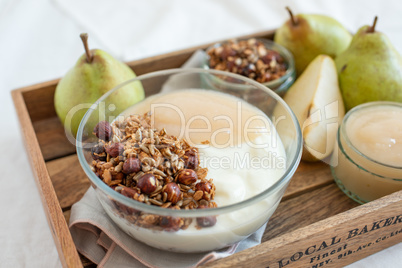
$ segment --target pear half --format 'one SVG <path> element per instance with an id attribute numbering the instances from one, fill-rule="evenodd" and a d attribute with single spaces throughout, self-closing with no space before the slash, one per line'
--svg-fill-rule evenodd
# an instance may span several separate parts
<path id="1" fill-rule="evenodd" d="M 330 56 L 324 55 L 319 55 L 311 62 L 285 95 L 284 99 L 296 115 L 302 131 L 304 146 L 302 160 L 309 161 L 314 161 L 321 160 L 330 155 L 334 148 L 337 130 L 345 114 L 345 110 L 338 82 L 337 70 L 334 61 Z"/>

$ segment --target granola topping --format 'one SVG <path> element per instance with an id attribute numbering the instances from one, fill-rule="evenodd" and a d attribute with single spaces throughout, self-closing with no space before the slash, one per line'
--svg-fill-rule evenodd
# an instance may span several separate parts
<path id="1" fill-rule="evenodd" d="M 264 43 L 254 38 L 246 40 L 230 40 L 216 47 L 214 47 L 207 51 L 209 58 L 209 66 L 213 69 L 236 73 L 250 78 L 256 80 L 257 82 L 264 83 L 278 79 L 286 73 L 287 66 L 285 61 L 281 55 L 275 50 L 267 49 Z"/>
<path id="2" fill-rule="evenodd" d="M 97 135 L 100 142 L 94 146 L 91 151 L 93 159 L 92 168 L 96 175 L 105 183 L 116 191 L 127 197 L 149 205 L 175 209 L 183 209 L 212 208 L 218 205 L 213 201 L 215 193 L 215 186 L 212 179 L 207 179 L 208 169 L 200 167 L 198 149 L 189 145 L 186 140 L 167 134 L 165 129 L 159 130 L 151 128 L 151 115 L 147 113 L 141 116 L 131 115 L 123 120 L 117 120 L 109 125 L 104 121 L 100 122 L 94 129 L 96 135 L 100 129 L 108 129 L 108 132 L 114 135 L 103 140 L 101 135 Z M 191 223 L 191 219 L 184 219 L 159 216 L 137 211 L 113 200 L 119 215 L 127 218 L 131 222 L 143 227 L 174 231 L 187 228 Z M 202 227 L 209 227 L 215 224 L 198 224 Z M 208 222 L 215 223 L 217 219 L 213 219 Z"/>

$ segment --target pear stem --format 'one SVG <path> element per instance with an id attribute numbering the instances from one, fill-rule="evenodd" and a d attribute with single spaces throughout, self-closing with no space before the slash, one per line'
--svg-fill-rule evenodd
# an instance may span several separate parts
<path id="1" fill-rule="evenodd" d="M 374 33 L 375 32 L 375 28 L 378 18 L 379 17 L 375 16 L 373 24 L 369 29 L 368 32 L 370 33 Z"/>
<path id="2" fill-rule="evenodd" d="M 84 46 L 87 59 L 87 62 L 90 63 L 91 63 L 93 59 L 90 49 L 89 51 L 88 42 L 88 35 L 87 33 L 83 33 L 79 35 L 81 36 L 80 37 L 82 41 Z"/>
<path id="3" fill-rule="evenodd" d="M 289 13 L 292 23 L 293 26 L 296 26 L 298 23 L 297 19 L 295 18 L 290 8 L 288 7 L 286 7 L 286 9 Z"/>

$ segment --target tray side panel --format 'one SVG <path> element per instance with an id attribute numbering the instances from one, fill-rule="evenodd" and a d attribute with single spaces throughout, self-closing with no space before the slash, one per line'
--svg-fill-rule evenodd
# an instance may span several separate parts
<path id="1" fill-rule="evenodd" d="M 256 267 L 267 267 L 271 268 L 282 267 L 340 267 L 354 262 L 395 244 L 401 241 L 402 235 L 402 191 L 393 194 L 326 219 L 268 241 L 257 246 L 240 252 L 228 257 L 206 265 L 204 267 L 249 267 L 251 262 Z"/>
<path id="2" fill-rule="evenodd" d="M 27 110 L 27 114 L 31 120 L 33 122 L 47 118 L 57 116 L 54 107 L 54 95 L 55 89 L 59 79 L 37 84 L 32 86 L 19 89 L 20 94 L 22 94 L 25 105 Z"/>
<path id="3" fill-rule="evenodd" d="M 25 143 L 25 145 L 33 172 L 47 217 L 48 222 L 58 251 L 61 262 L 64 267 L 83 267 L 79 257 L 58 201 L 51 181 L 44 162 L 35 134 L 23 97 L 22 92 L 17 90 L 12 92 L 12 95 L 20 123 L 21 128 Z"/>

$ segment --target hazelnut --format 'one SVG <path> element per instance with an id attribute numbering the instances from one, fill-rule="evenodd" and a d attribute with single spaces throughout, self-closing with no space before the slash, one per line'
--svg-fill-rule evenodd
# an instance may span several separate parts
<path id="1" fill-rule="evenodd" d="M 136 190 L 128 187 L 124 187 L 121 191 L 121 194 L 129 198 L 134 198 L 134 196 L 139 194 Z"/>
<path id="2" fill-rule="evenodd" d="M 209 194 L 211 193 L 212 187 L 210 183 L 208 182 L 200 182 L 195 185 L 195 192 L 201 191 L 203 192 L 203 196 L 200 198 L 207 200 L 208 202 L 211 198 Z"/>
<path id="3" fill-rule="evenodd" d="M 93 159 L 96 160 L 105 161 L 106 159 L 105 149 L 102 143 L 99 143 L 91 148 L 91 154 Z"/>
<path id="4" fill-rule="evenodd" d="M 149 194 L 153 192 L 157 188 L 157 184 L 156 179 L 154 175 L 150 173 L 146 173 L 148 174 L 145 174 L 138 179 L 137 186 L 141 191 L 141 192 L 145 194 Z"/>
<path id="5" fill-rule="evenodd" d="M 196 182 L 198 179 L 198 177 L 195 171 L 191 169 L 183 169 L 178 173 L 177 178 L 178 182 L 187 185 L 189 185 Z"/>
<path id="6" fill-rule="evenodd" d="M 197 168 L 199 164 L 198 153 L 196 150 L 192 149 L 186 152 L 184 156 L 185 156 L 184 160 L 185 162 L 184 164 L 185 168 L 190 169 L 195 169 Z"/>
<path id="7" fill-rule="evenodd" d="M 124 145 L 121 143 L 113 143 L 106 148 L 106 152 L 112 157 L 116 157 L 120 155 L 124 152 Z"/>
<path id="8" fill-rule="evenodd" d="M 182 197 L 182 193 L 179 187 L 176 183 L 172 182 L 166 184 L 163 190 L 167 195 L 167 200 L 173 204 L 176 204 Z"/>
<path id="9" fill-rule="evenodd" d="M 165 231 L 177 231 L 182 227 L 184 223 L 182 219 L 181 218 L 173 217 L 162 217 L 160 221 L 159 225 L 164 228 Z"/>
<path id="10" fill-rule="evenodd" d="M 101 121 L 95 126 L 94 130 L 94 134 L 100 139 L 105 141 L 109 141 L 112 135 L 113 135 L 113 131 L 108 121 Z"/>
<path id="11" fill-rule="evenodd" d="M 211 184 L 208 182 L 200 182 L 195 185 L 195 190 L 197 191 L 201 191 L 205 192 L 210 193 L 212 188 Z"/>
<path id="12" fill-rule="evenodd" d="M 198 226 L 203 227 L 211 227 L 215 225 L 217 221 L 216 216 L 207 216 L 205 217 L 197 217 L 197 222 Z M 204 209 L 209 207 L 202 205 L 197 208 L 199 209 Z"/>
<path id="13" fill-rule="evenodd" d="M 127 206 L 117 201 L 113 201 L 115 200 L 112 201 L 115 207 L 118 211 L 122 212 L 127 215 L 131 215 L 138 214 L 141 212 L 133 208 Z"/>
<path id="14" fill-rule="evenodd" d="M 139 159 L 131 157 L 132 158 L 129 158 L 124 162 L 122 172 L 126 174 L 135 173 L 139 172 L 141 169 L 141 163 Z"/>
<path id="15" fill-rule="evenodd" d="M 204 217 L 199 217 L 197 218 L 197 222 L 198 226 L 203 227 L 211 227 L 215 225 L 217 221 L 216 216 L 208 216 Z"/>

